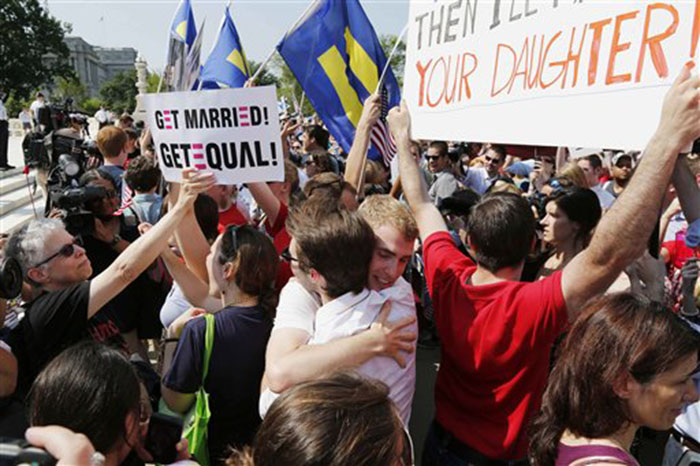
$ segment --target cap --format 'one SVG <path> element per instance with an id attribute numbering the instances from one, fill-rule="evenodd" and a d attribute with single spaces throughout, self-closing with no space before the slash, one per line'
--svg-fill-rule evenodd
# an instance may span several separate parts
<path id="1" fill-rule="evenodd" d="M 525 177 L 529 175 L 533 168 L 529 165 L 525 163 L 521 162 L 516 162 L 504 170 L 508 173 L 516 176 Z"/>
<path id="2" fill-rule="evenodd" d="M 620 159 L 624 157 L 629 157 L 631 161 L 632 165 L 632 169 L 633 167 L 634 169 L 636 162 L 633 152 L 619 152 L 614 155 L 613 156 L 611 160 L 612 165 L 615 166 Z"/>

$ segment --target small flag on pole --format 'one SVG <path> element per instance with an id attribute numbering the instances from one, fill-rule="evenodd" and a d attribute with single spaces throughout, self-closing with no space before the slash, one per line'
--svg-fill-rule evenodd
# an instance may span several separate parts
<path id="1" fill-rule="evenodd" d="M 203 67 L 200 77 L 202 82 L 201 89 L 213 89 L 231 87 L 242 87 L 250 76 L 250 72 L 241 42 L 227 6 L 217 39 Z"/>
<path id="2" fill-rule="evenodd" d="M 190 0 L 181 0 L 172 22 L 169 33 L 169 39 L 165 73 L 166 86 L 173 90 L 183 90 L 185 82 L 187 58 L 194 45 L 197 36 L 197 32 Z"/>

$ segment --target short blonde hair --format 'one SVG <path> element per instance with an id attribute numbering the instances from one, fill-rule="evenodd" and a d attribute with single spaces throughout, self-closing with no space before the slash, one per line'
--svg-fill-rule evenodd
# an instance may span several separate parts
<path id="1" fill-rule="evenodd" d="M 585 174 L 582 168 L 575 162 L 570 162 L 560 170 L 557 174 L 557 178 L 565 178 L 569 180 L 573 185 L 582 188 L 589 188 L 586 178 Z"/>
<path id="2" fill-rule="evenodd" d="M 396 199 L 389 195 L 371 195 L 365 199 L 360 206 L 358 211 L 363 218 L 369 223 L 373 230 L 385 225 L 389 225 L 395 227 L 409 241 L 415 240 L 418 236 L 418 226 L 413 216 L 407 206 Z"/>

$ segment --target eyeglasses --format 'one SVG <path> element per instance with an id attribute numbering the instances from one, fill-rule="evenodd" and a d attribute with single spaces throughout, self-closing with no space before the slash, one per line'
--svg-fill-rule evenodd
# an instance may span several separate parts
<path id="1" fill-rule="evenodd" d="M 412 440 L 410 435 L 406 429 L 403 429 L 403 443 L 401 455 L 400 460 L 401 466 L 415 466 L 414 452 L 414 448 Z"/>
<path id="2" fill-rule="evenodd" d="M 294 261 L 299 262 L 298 259 L 293 257 L 292 255 L 289 247 L 287 247 L 281 252 L 280 257 L 285 261 L 289 263 L 294 262 Z"/>
<path id="3" fill-rule="evenodd" d="M 58 251 L 34 266 L 35 267 L 39 267 L 47 263 L 56 257 L 60 255 L 67 257 L 71 257 L 75 252 L 75 246 L 82 246 L 82 241 L 80 237 L 75 237 L 72 242 L 61 247 Z"/>
<path id="4" fill-rule="evenodd" d="M 426 155 L 425 157 L 427 161 L 436 160 L 436 161 L 443 156 L 439 155 L 433 155 L 435 156 Z"/>
<path id="5" fill-rule="evenodd" d="M 487 155 L 487 156 L 484 157 L 486 162 L 489 163 L 499 164 L 501 161 L 501 159 L 496 157 L 491 157 Z"/>

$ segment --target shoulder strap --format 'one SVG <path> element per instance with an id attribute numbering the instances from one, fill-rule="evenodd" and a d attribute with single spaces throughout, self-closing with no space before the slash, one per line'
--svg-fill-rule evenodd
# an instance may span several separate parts
<path id="1" fill-rule="evenodd" d="M 215 328 L 215 320 L 214 315 L 208 313 L 204 315 L 206 321 L 205 344 L 204 358 L 203 360 L 202 385 L 204 385 L 208 372 L 211 354 L 213 348 Z"/>

